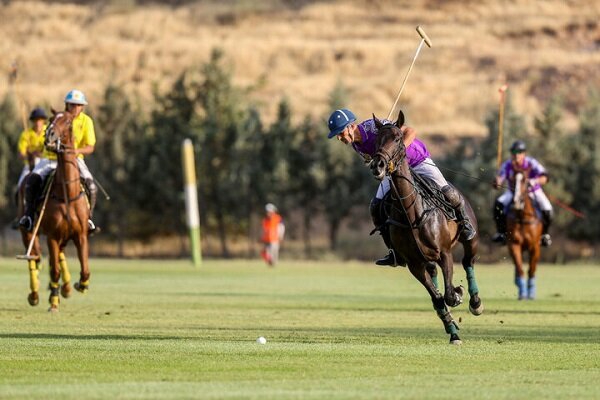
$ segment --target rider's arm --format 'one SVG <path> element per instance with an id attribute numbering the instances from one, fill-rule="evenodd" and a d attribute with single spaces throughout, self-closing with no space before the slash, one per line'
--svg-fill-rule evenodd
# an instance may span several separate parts
<path id="1" fill-rule="evenodd" d="M 75 154 L 77 155 L 81 154 L 85 156 L 85 155 L 89 155 L 93 153 L 95 148 L 96 147 L 91 145 L 87 145 L 80 148 L 76 149 L 75 150 Z"/>
<path id="2" fill-rule="evenodd" d="M 404 143 L 405 147 L 407 147 L 413 142 L 416 137 L 416 130 L 413 128 L 403 125 L 401 128 L 402 133 L 403 131 L 404 137 Z"/>

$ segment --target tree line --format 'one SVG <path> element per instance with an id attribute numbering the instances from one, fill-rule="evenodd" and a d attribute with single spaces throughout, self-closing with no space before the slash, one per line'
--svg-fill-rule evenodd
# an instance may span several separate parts
<path id="1" fill-rule="evenodd" d="M 331 111 L 347 105 L 349 95 L 339 82 L 329 95 L 329 108 L 318 115 L 305 115 L 297 124 L 287 98 L 279 100 L 276 121 L 265 127 L 258 106 L 251 101 L 252 88 L 233 85 L 233 68 L 226 64 L 223 53 L 217 48 L 205 64 L 184 71 L 166 92 L 154 91 L 150 112 L 140 98 L 131 96 L 118 84 L 108 84 L 98 105 L 86 111 L 94 118 L 97 136 L 96 152 L 86 160 L 92 172 L 112 196 L 110 202 L 101 202 L 94 217 L 106 236 L 122 245 L 127 240 L 186 234 L 181 163 L 181 142 L 189 137 L 195 145 L 200 211 L 203 230 L 218 238 L 222 256 L 231 256 L 230 243 L 233 237 L 251 236 L 266 202 L 274 202 L 285 213 L 294 213 L 301 224 L 293 229 L 303 242 L 306 254 L 310 257 L 316 216 L 327 223 L 329 248 L 336 250 L 342 225 L 355 216 L 357 207 L 366 211 L 376 186 L 368 169 L 356 154 L 333 140 L 327 140 L 326 119 Z M 550 182 L 545 189 L 551 195 L 585 214 L 585 222 L 568 212 L 558 210 L 553 231 L 574 239 L 595 242 L 600 235 L 600 191 L 595 184 L 600 168 L 596 150 L 600 136 L 600 95 L 591 91 L 580 113 L 578 131 L 566 132 L 561 125 L 563 107 L 559 97 L 554 97 L 541 115 L 535 118 L 535 132 L 526 132 L 524 116 L 516 113 L 508 97 L 504 127 L 506 144 L 517 138 L 526 140 L 531 154 L 550 170 Z M 491 184 L 495 170 L 498 111 L 491 109 L 486 120 L 488 135 L 484 139 L 464 138 L 451 150 L 435 160 L 445 176 L 466 194 L 474 207 L 484 236 L 495 231 L 490 211 L 493 203 Z M 9 92 L 0 104 L 0 219 L 5 226 L 15 217 L 14 189 L 22 164 L 17 158 L 16 145 L 21 128 L 14 96 Z"/>

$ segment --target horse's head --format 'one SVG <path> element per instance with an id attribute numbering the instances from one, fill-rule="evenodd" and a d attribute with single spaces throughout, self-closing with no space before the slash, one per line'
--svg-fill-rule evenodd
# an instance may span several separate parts
<path id="1" fill-rule="evenodd" d="M 403 141 L 404 135 L 400 128 L 404 123 L 404 114 L 400 111 L 396 123 L 383 123 L 373 115 L 373 118 L 378 131 L 376 142 L 376 151 L 371 164 L 371 169 L 374 176 L 380 180 L 384 178 L 386 174 L 391 174 L 395 169 L 398 164 L 402 162 L 406 155 L 406 149 Z"/>
<path id="2" fill-rule="evenodd" d="M 526 202 L 528 198 L 529 174 L 530 170 L 514 166 L 513 199 L 513 209 L 519 211 L 523 211 L 525 208 Z"/>
<path id="3" fill-rule="evenodd" d="M 52 151 L 60 153 L 66 150 L 73 149 L 72 124 L 74 117 L 72 114 L 67 111 L 57 112 L 53 109 L 52 110 L 53 115 L 50 120 L 50 123 L 46 129 L 45 138 L 45 146 Z"/>

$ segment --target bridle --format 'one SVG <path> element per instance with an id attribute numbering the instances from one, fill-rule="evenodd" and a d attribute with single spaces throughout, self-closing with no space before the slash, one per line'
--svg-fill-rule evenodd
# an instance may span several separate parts
<path id="1" fill-rule="evenodd" d="M 379 132 L 378 135 L 382 135 L 384 130 L 391 130 L 394 135 L 393 144 L 393 153 L 386 150 L 392 146 L 389 141 L 383 146 L 380 145 L 378 150 L 375 155 L 375 157 L 383 161 L 386 166 L 386 175 L 391 175 L 396 169 L 398 163 L 406 156 L 406 149 L 403 143 L 403 136 L 399 128 L 395 125 L 388 123 L 379 128 Z M 395 132 L 396 128 L 399 132 Z"/>

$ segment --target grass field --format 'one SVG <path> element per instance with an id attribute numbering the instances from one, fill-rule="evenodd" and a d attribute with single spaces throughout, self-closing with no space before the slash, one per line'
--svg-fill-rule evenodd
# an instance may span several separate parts
<path id="1" fill-rule="evenodd" d="M 47 292 L 43 292 L 41 304 L 33 309 L 27 304 L 28 280 L 25 263 L 0 258 L 0 275 L 3 288 L 0 292 L 0 398 L 91 398 L 145 398 L 178 399 L 186 398 L 329 399 L 343 398 L 470 399 L 599 398 L 600 358 L 600 268 L 596 266 L 540 266 L 538 300 L 518 302 L 509 265 L 482 266 L 476 271 L 486 311 L 479 317 L 471 316 L 465 303 L 452 312 L 461 325 L 462 346 L 451 346 L 424 290 L 405 269 L 385 269 L 361 263 L 285 262 L 270 270 L 257 261 L 208 261 L 197 271 L 184 261 L 92 260 L 91 292 L 62 301 L 59 315 L 47 314 Z M 78 274 L 76 260 L 69 260 L 75 280 Z M 255 343 L 258 336 L 267 337 L 266 346 Z M 464 273 L 458 269 L 455 282 L 464 281 Z M 49 282 L 44 268 L 42 286 Z"/>

